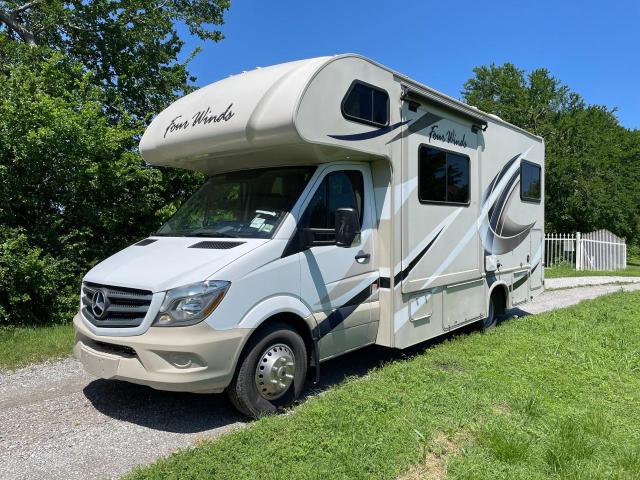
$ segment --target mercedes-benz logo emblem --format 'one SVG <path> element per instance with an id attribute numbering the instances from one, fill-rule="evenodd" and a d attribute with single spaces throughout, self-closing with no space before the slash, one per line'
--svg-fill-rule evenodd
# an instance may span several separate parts
<path id="1" fill-rule="evenodd" d="M 107 310 L 109 304 L 107 296 L 105 292 L 99 289 L 94 295 L 92 305 L 92 311 L 94 315 L 98 320 L 106 316 Z"/>

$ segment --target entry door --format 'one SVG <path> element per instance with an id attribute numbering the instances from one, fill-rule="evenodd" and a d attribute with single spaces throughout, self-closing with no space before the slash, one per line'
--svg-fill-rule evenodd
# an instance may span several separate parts
<path id="1" fill-rule="evenodd" d="M 300 222 L 301 228 L 335 229 L 335 213 L 338 208 L 355 208 L 359 215 L 361 223 L 361 231 L 350 247 L 339 247 L 335 245 L 315 246 L 300 252 L 301 276 L 301 293 L 303 301 L 307 302 L 313 311 L 319 326 L 321 359 L 373 342 L 377 333 L 370 323 L 377 322 L 377 312 L 372 314 L 372 295 L 377 292 L 378 273 L 376 268 L 373 236 L 374 226 L 372 183 L 369 169 L 363 166 L 339 166 L 335 165 L 325 170 L 308 202 Z M 330 233 L 320 240 L 331 240 L 335 235 Z"/>

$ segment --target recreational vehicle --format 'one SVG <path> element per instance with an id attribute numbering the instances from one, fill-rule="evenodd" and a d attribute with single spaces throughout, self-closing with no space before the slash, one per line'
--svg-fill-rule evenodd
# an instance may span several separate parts
<path id="1" fill-rule="evenodd" d="M 293 402 L 302 390 L 306 378 L 317 379 L 323 361 L 372 344 L 402 349 L 472 323 L 488 329 L 502 310 L 527 302 L 543 291 L 542 249 L 543 245 L 544 139 L 419 83 L 362 56 L 348 54 L 297 61 L 244 72 L 199 89 L 173 103 L 153 120 L 140 142 L 141 155 L 150 165 L 199 171 L 209 178 L 157 232 L 99 263 L 82 279 L 80 311 L 75 317 L 76 342 L 74 351 L 88 372 L 103 378 L 124 380 L 164 390 L 207 393 L 226 391 L 236 408 L 250 416 L 276 411 Z"/>

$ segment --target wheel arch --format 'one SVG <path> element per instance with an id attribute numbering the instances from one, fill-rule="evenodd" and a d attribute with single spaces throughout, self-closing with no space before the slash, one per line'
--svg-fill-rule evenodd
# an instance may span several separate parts
<path id="1" fill-rule="evenodd" d="M 279 295 L 264 299 L 256 304 L 247 311 L 238 324 L 236 328 L 244 328 L 257 329 L 266 321 L 276 315 L 283 314 L 292 314 L 298 316 L 308 324 L 311 329 L 315 327 L 315 320 L 309 307 L 302 302 L 299 298 L 287 295 Z"/>
<path id="2" fill-rule="evenodd" d="M 275 322 L 283 323 L 293 329 L 303 338 L 307 351 L 307 362 L 316 358 L 317 348 L 313 333 L 317 326 L 315 319 L 310 309 L 299 299 L 289 296 L 279 296 L 266 299 L 255 306 L 245 315 L 239 324 L 237 328 L 249 328 L 253 330 L 247 337 L 242 348 L 238 361 L 242 358 L 253 339 L 260 335 L 267 326 Z"/>
<path id="3" fill-rule="evenodd" d="M 498 315 L 503 314 L 506 309 L 509 308 L 509 288 L 505 281 L 499 281 L 491 285 L 488 297 L 487 296 L 488 301 L 495 296 L 498 300 L 496 307 L 497 311 L 496 312 Z"/>

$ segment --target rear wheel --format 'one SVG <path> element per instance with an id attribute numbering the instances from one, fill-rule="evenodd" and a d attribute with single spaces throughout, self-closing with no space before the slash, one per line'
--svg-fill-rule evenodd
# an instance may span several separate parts
<path id="1" fill-rule="evenodd" d="M 227 390 L 227 394 L 235 407 L 243 414 L 254 417 L 276 412 L 292 404 L 300 394 L 305 382 L 307 367 L 307 351 L 304 341 L 294 329 L 283 323 L 273 323 L 264 328 L 258 335 L 251 339 L 241 358 L 234 378 Z"/>
<path id="2" fill-rule="evenodd" d="M 497 302 L 495 293 L 490 298 L 488 311 L 487 315 L 481 322 L 481 327 L 483 331 L 488 330 L 496 326 L 497 322 L 497 313 L 496 302 Z"/>

